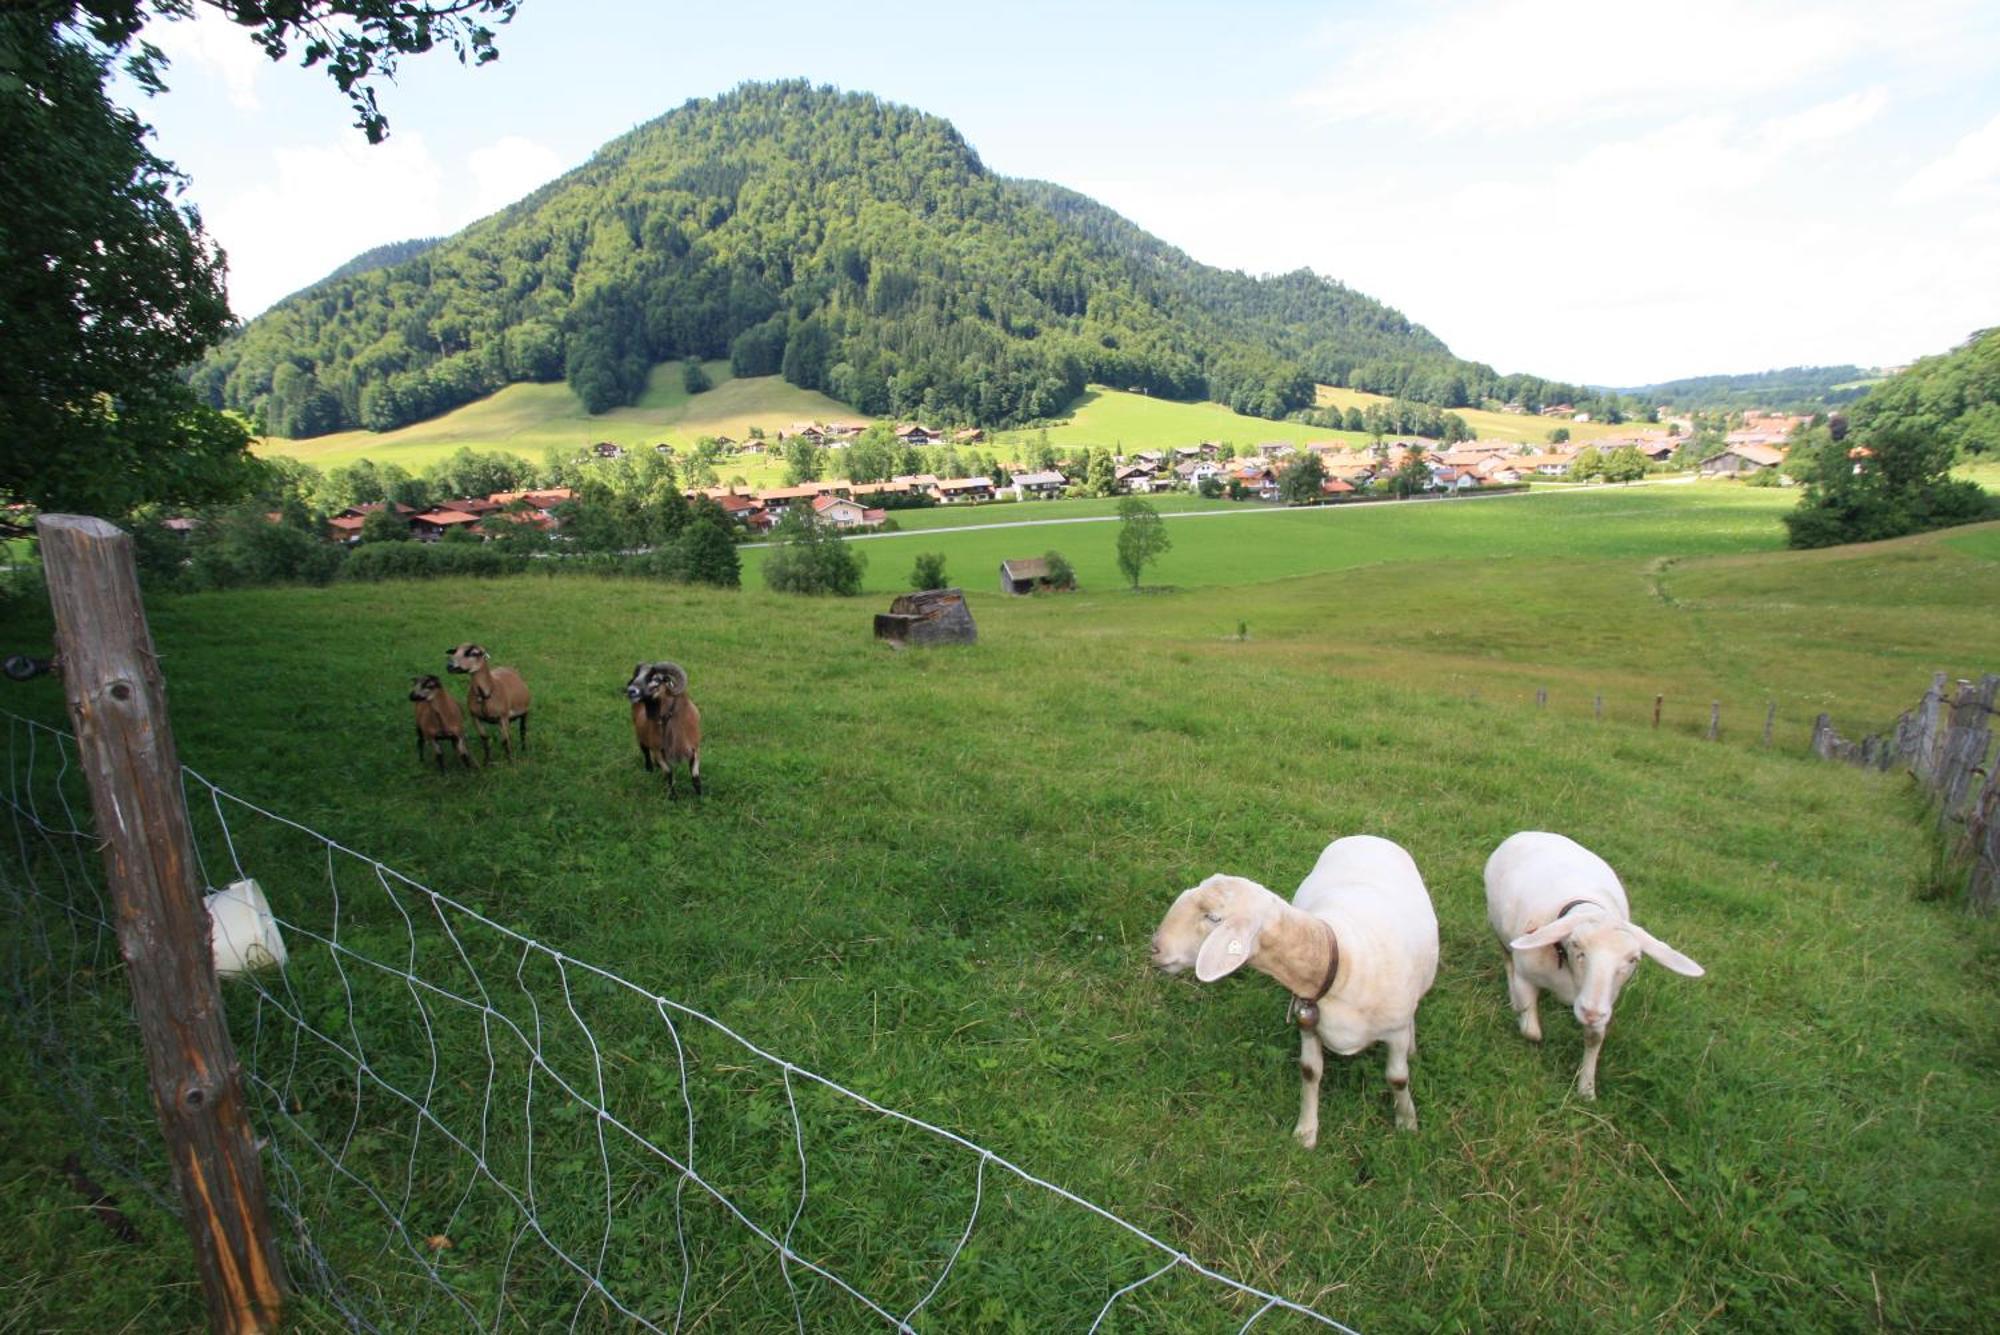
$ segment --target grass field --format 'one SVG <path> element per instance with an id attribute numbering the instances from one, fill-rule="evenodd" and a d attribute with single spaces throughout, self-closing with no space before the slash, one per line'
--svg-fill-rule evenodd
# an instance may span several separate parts
<path id="1" fill-rule="evenodd" d="M 1992 1329 L 1997 1321 L 2000 929 L 1935 902 L 1923 818 L 1901 781 L 1808 760 L 1803 730 L 1821 708 L 1852 735 L 1892 719 L 1938 667 L 1962 675 L 2000 663 L 2000 525 L 1823 554 L 1779 552 L 1778 497 L 1691 485 L 1493 501 L 1172 520 L 1174 548 L 1138 596 L 1115 587 L 1112 524 L 921 535 L 868 542 L 871 598 L 830 601 L 718 592 L 579 578 L 270 591 L 162 599 L 152 609 L 185 759 L 222 784 L 325 831 L 537 938 L 708 1010 L 781 1055 L 970 1137 L 1134 1220 L 1198 1259 L 1368 1329 Z M 1418 1135 L 1393 1134 L 1379 1055 L 1328 1063 L 1318 1150 L 1293 1146 L 1297 1043 L 1268 979 L 1199 986 L 1146 968 L 1144 941 L 1176 890 L 1226 868 L 1288 892 L 1329 837 L 1364 830 L 1404 842 L 1426 874 L 1444 933 L 1440 978 L 1419 1016 Z M 1522 827 L 1570 831 L 1623 868 L 1640 921 L 1709 967 L 1698 983 L 1647 968 L 1621 999 L 1593 1105 L 1568 1093 L 1581 1038 L 1552 1004 L 1544 1051 L 1517 1038 L 1480 900 L 1478 868 L 1497 840 Z M 198 1318 L 172 1233 L 155 1213 L 139 1249 L 110 1245 L 53 1172 L 73 1136 L 37 1107 L 17 1118 L 0 1162 L 10 1327 L 185 1328 Z M 917 1301 L 964 1225 L 975 1169 L 801 1091 L 812 1192 L 794 1239 L 900 1311 Z M 1157 1263 L 1110 1230 L 988 1177 L 979 1230 L 921 1323 L 948 1329 L 1074 1328 Z M 521 765 L 441 778 L 411 760 L 402 682 L 470 634 L 522 669 L 537 691 L 536 752 Z M 703 1167 L 775 1233 L 793 1217 L 798 1179 L 783 1081 L 699 1048 Z M 687 663 L 706 722 L 707 797 L 669 805 L 634 761 L 621 686 L 633 661 L 665 654 Z M 789 1329 L 791 1305 L 776 1264 L 713 1210 L 691 1206 L 698 1321 L 714 1329 Z M 597 1142 L 542 1080 L 534 1103 L 542 1214 L 562 1242 L 590 1254 L 605 1227 Z M 971 588 L 982 641 L 966 650 L 894 653 L 869 640 L 869 618 L 927 545 Z M 618 1160 L 610 1278 L 661 1313 L 679 1284 L 668 1174 Z M 664 1141 L 681 1134 L 673 1049 L 649 1022 L 582 988 L 618 1105 Z M 358 1197 L 322 1169 L 306 1186 L 337 1205 L 319 1238 L 407 1323 L 418 1288 Z M 1134 1293 L 1107 1324 L 1122 1330 L 1233 1329 L 1251 1315 L 1178 1274 Z M 326 872 L 309 851 L 239 830 L 244 855 L 287 916 L 324 918 Z M 402 983 L 358 977 L 359 1012 L 393 1076 L 421 1088 L 426 1075 Z M 411 1145 L 407 1109 L 366 1104 L 344 1162 L 400 1199 Z M 484 1198 L 458 1219 L 444 1264 L 469 1289 L 495 1283 L 515 1226 Z M 1028 600 L 986 594 L 997 552 L 1033 555 L 1056 545 L 1072 557 L 1084 590 Z M 523 1245 L 504 1325 L 566 1323 L 579 1290 Z M 344 885 L 347 938 L 400 961 L 408 929 L 365 874 Z M 480 1027 L 439 1018 L 445 1111 L 473 1116 Z M 408 1214 L 426 1230 L 464 1187 L 445 1149 L 424 1140 Z M 354 1108 L 334 1065 L 305 1073 L 299 1115 L 337 1145 Z M 797 1275 L 808 1329 L 873 1329 L 848 1299 Z M 590 1058 L 534 975 L 556 1065 L 588 1081 Z M 494 1159 L 520 1167 L 520 1072 L 492 1124 Z M 338 983 L 303 950 L 290 982 L 338 1023 Z M 44 643 L 45 619 L 20 605 L 0 612 L 9 643 Z M 48 682 L 14 688 L 14 709 L 59 719 L 59 691 Z M 510 959 L 493 960 L 497 1007 L 525 1011 Z M 1766 696 L 1780 701 L 1779 746 L 1755 745 Z M 1725 701 L 1723 743 L 1699 741 L 1710 698 Z M 1666 727 L 1644 725 L 1655 691 L 1668 696 Z M 10 1108 L 36 1100 L 10 1071 Z"/>
<path id="2" fill-rule="evenodd" d="M 1464 419 L 1478 438 L 1540 444 L 1547 442 L 1550 431 L 1558 427 L 1568 428 L 1572 441 L 1587 442 L 1612 437 L 1626 437 L 1641 431 L 1660 431 L 1664 429 L 1634 422 L 1613 425 L 1596 422 L 1579 422 L 1542 418 L 1536 415 L 1510 414 L 1470 408 L 1451 410 Z M 1364 409 L 1372 403 L 1387 404 L 1392 401 L 1384 396 L 1343 388 L 1319 386 L 1318 401 L 1322 406 L 1359 407 Z"/>
<path id="3" fill-rule="evenodd" d="M 692 397 L 683 390 L 679 363 L 656 365 L 640 403 L 594 416 L 586 413 L 566 383 L 517 384 L 437 418 L 385 433 L 352 431 L 301 441 L 266 438 L 258 448 L 329 468 L 364 457 L 416 471 L 462 447 L 511 452 L 537 462 L 545 449 L 579 450 L 601 440 L 635 448 L 665 441 L 684 447 L 703 435 L 728 435 L 742 440 L 754 424 L 773 434 L 799 420 L 849 419 L 852 411 L 825 396 L 791 386 L 777 376 L 733 380 L 726 360 L 705 364 L 715 387 Z"/>

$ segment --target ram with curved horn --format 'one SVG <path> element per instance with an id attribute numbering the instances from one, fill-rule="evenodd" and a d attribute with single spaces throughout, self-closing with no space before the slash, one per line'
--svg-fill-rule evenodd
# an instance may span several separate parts
<path id="1" fill-rule="evenodd" d="M 633 728 L 646 770 L 659 769 L 664 773 L 669 799 L 676 797 L 675 770 L 682 763 L 687 764 L 691 786 L 696 796 L 702 793 L 700 758 L 701 723 L 699 710 L 688 695 L 688 675 L 680 665 L 667 661 L 637 664 L 624 692 L 632 708 Z"/>

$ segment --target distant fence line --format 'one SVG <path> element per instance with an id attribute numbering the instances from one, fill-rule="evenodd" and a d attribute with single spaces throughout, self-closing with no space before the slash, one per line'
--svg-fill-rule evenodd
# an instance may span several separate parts
<path id="1" fill-rule="evenodd" d="M 1937 823 L 1949 861 L 1967 866 L 1966 903 L 1974 912 L 1989 913 L 2000 907 L 2000 764 L 1994 755 L 1991 723 L 2000 689 L 2000 675 L 1986 674 L 1977 683 L 1964 678 L 1949 686 L 1946 673 L 1938 672 L 1917 706 L 1901 715 L 1888 731 L 1849 741 L 1836 731 L 1828 714 L 1820 713 L 1813 729 L 1812 750 L 1819 758 L 1884 771 L 1905 769 L 1937 803 Z"/>

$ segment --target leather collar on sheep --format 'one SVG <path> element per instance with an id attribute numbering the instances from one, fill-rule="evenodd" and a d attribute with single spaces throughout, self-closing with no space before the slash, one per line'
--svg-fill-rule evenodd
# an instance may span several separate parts
<path id="1" fill-rule="evenodd" d="M 1567 902 L 1555 917 L 1558 921 L 1577 908 L 1587 905 L 1603 907 L 1590 900 L 1580 898 Z M 1560 940 L 1554 943 L 1557 957 L 1558 969 L 1567 969 L 1569 962 L 1569 953 L 1564 941 Z"/>
<path id="2" fill-rule="evenodd" d="M 1338 969 L 1340 956 L 1337 938 L 1331 926 L 1321 923 L 1327 939 L 1328 961 L 1320 987 L 1311 997 L 1295 996 L 1294 1000 L 1296 1021 L 1301 1029 L 1310 1029 L 1316 1026 L 1319 1014 L 1318 1002 L 1331 991 Z"/>

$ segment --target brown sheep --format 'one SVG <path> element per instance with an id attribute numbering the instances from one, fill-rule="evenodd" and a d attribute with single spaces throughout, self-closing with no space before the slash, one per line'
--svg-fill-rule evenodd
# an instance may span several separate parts
<path id="1" fill-rule="evenodd" d="M 686 693 L 688 682 L 686 672 L 676 663 L 662 661 L 637 664 L 624 692 L 633 706 L 633 725 L 646 770 L 658 768 L 664 772 L 669 799 L 676 798 L 675 768 L 684 761 L 688 766 L 693 793 L 702 794 L 699 754 L 700 742 L 700 713 Z"/>
<path id="2" fill-rule="evenodd" d="M 518 720 L 521 751 L 525 755 L 527 723 L 531 702 L 530 692 L 520 674 L 511 667 L 491 665 L 487 650 L 475 643 L 464 643 L 447 651 L 446 667 L 449 672 L 469 675 L 467 706 L 482 744 L 482 759 L 490 765 L 491 745 L 485 726 L 496 726 L 506 758 L 513 761 L 513 750 L 507 731 L 508 723 Z"/>
<path id="3" fill-rule="evenodd" d="M 422 764 L 427 742 L 432 749 L 441 774 L 446 768 L 443 743 L 449 740 L 466 769 L 473 764 L 463 738 L 463 719 L 456 701 L 445 692 L 441 681 L 435 674 L 412 677 L 409 698 L 414 704 L 417 757 Z"/>

